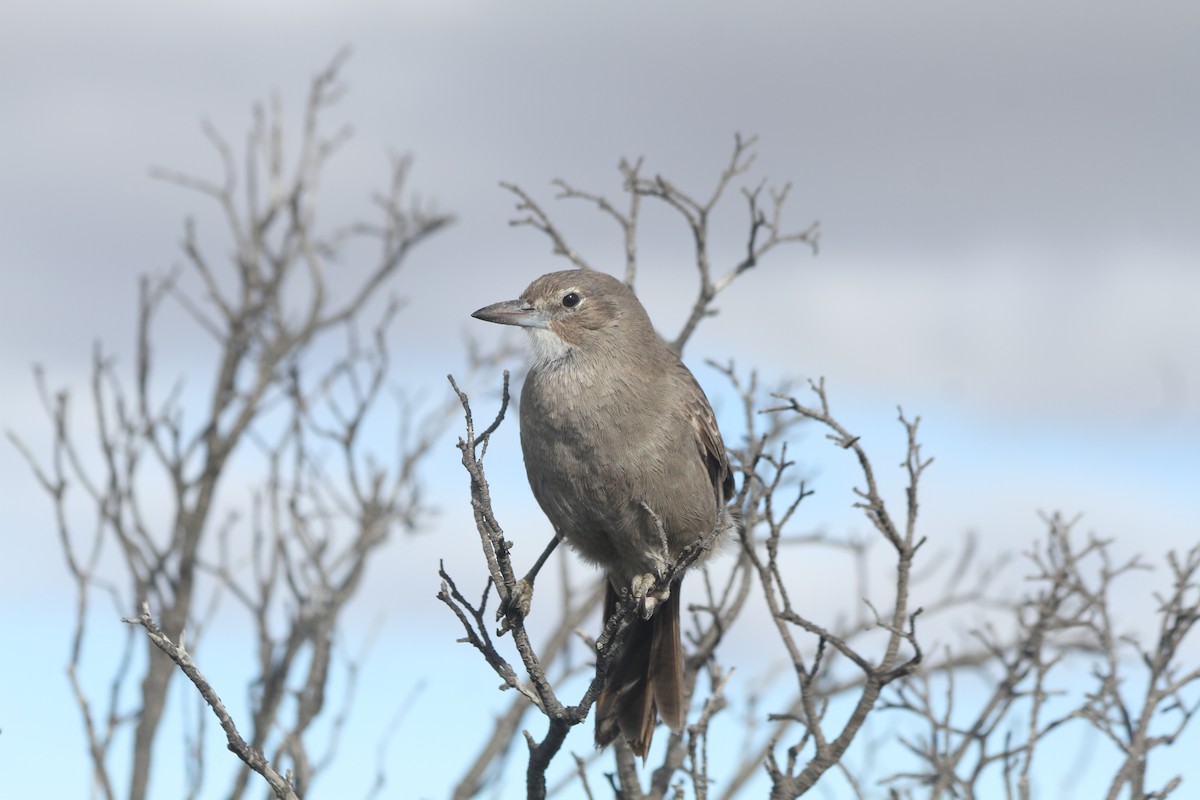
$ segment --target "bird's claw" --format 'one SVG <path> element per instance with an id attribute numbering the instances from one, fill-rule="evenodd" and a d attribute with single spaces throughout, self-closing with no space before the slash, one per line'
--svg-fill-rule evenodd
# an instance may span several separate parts
<path id="1" fill-rule="evenodd" d="M 635 576 L 632 580 L 630 588 L 632 597 L 636 603 L 641 617 L 648 620 L 654 613 L 659 603 L 667 600 L 670 596 L 670 588 L 669 583 L 657 592 L 653 591 L 659 577 L 652 573 L 647 573 Z"/>
<path id="2" fill-rule="evenodd" d="M 515 582 L 507 598 L 500 603 L 496 613 L 497 620 L 501 623 L 497 634 L 502 635 L 512 629 L 512 622 L 525 619 L 530 612 L 533 593 L 533 583 L 523 577 Z"/>

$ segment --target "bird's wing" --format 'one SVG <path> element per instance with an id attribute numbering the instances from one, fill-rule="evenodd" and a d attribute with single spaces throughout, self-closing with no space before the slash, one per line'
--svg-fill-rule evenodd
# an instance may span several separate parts
<path id="1" fill-rule="evenodd" d="M 691 372 L 681 365 L 689 387 L 687 406 L 687 412 L 694 434 L 699 453 L 706 466 L 719 506 L 723 507 L 734 495 L 734 478 L 729 466 L 727 453 L 710 404 Z"/>

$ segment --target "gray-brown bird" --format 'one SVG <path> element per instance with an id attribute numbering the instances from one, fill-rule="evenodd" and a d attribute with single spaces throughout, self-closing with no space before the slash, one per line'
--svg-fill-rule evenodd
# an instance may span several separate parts
<path id="1" fill-rule="evenodd" d="M 691 372 L 657 334 L 641 302 L 623 283 L 606 274 L 588 269 L 550 273 L 535 280 L 517 300 L 496 303 L 476 311 L 472 316 L 490 322 L 520 326 L 530 334 L 532 362 L 520 397 L 520 435 L 528 478 L 534 495 L 560 538 L 607 573 L 604 622 L 614 613 L 622 589 L 629 589 L 643 612 L 627 633 L 624 649 L 611 667 L 596 706 L 596 745 L 603 748 L 621 732 L 637 756 L 647 754 L 658 713 L 671 731 L 680 732 L 685 722 L 680 631 L 680 579 L 656 594 L 648 591 L 687 545 L 734 530 L 736 522 L 726 505 L 733 495 L 733 477 L 711 406 Z"/>

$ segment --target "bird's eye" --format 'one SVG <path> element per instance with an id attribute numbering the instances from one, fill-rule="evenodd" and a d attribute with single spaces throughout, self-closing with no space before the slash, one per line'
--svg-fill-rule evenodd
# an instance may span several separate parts
<path id="1" fill-rule="evenodd" d="M 562 306 L 569 308 L 573 308 L 577 306 L 581 299 L 578 293 L 574 292 L 570 292 L 562 298 Z"/>

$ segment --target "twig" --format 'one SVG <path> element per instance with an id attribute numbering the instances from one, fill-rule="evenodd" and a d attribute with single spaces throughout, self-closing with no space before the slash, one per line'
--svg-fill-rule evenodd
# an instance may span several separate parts
<path id="1" fill-rule="evenodd" d="M 229 749 L 234 753 L 250 768 L 262 776 L 270 786 L 276 797 L 282 800 L 299 800 L 290 782 L 271 767 L 261 752 L 249 746 L 238 732 L 236 726 L 213 687 L 204 677 L 181 642 L 177 646 L 158 626 L 151 614 L 147 603 L 143 603 L 141 614 L 134 618 L 121 618 L 124 623 L 143 626 L 151 642 L 174 662 L 189 679 L 213 711 L 226 735 Z"/>

